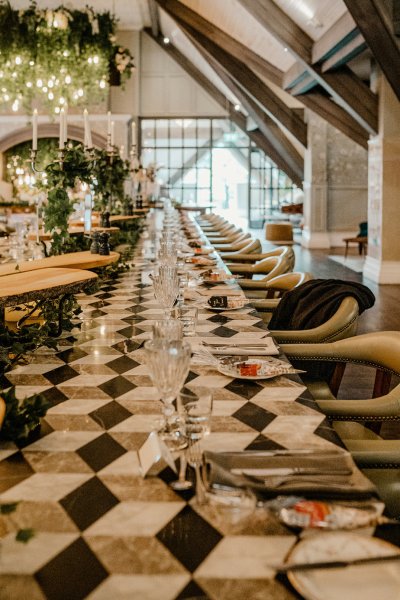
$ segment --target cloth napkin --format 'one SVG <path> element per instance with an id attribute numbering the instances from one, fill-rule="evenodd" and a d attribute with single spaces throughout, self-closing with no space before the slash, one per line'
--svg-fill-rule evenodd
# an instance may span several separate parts
<path id="1" fill-rule="evenodd" d="M 357 468 L 350 454 L 340 448 L 331 450 L 299 451 L 294 450 L 268 451 L 216 452 L 206 451 L 203 456 L 207 467 L 208 479 L 211 485 L 216 484 L 237 487 L 248 487 L 266 496 L 287 495 L 293 494 L 313 498 L 334 498 L 360 499 L 369 498 L 377 494 L 376 488 Z M 232 473 L 232 470 L 260 469 L 277 470 L 275 475 L 249 475 Z M 278 469 L 318 469 L 321 474 L 293 474 L 281 476 Z M 343 475 L 344 470 L 349 473 Z"/>
<path id="2" fill-rule="evenodd" d="M 237 339 L 233 340 L 230 338 L 224 338 L 215 342 L 214 339 L 206 340 L 208 344 L 213 344 L 213 346 L 205 346 L 210 353 L 218 355 L 226 355 L 239 356 L 243 355 L 254 356 L 266 356 L 279 355 L 279 350 L 271 337 L 266 337 L 261 340 L 255 339 Z M 255 348 L 236 347 L 235 344 L 261 345 L 259 347 Z"/>

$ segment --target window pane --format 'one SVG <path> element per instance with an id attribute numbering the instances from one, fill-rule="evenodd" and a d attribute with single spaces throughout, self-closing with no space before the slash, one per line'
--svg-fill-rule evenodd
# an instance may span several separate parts
<path id="1" fill-rule="evenodd" d="M 170 139 L 169 137 L 170 146 L 178 147 L 182 147 L 183 143 L 183 119 L 171 119 L 169 124 L 170 126 Z"/>
<path id="2" fill-rule="evenodd" d="M 142 146 L 144 147 L 149 146 L 153 146 L 155 141 L 155 120 L 141 120 L 142 134 Z"/>
<path id="3" fill-rule="evenodd" d="M 183 127 L 184 145 L 187 147 L 196 147 L 197 143 L 196 124 L 196 119 L 183 119 Z"/>
<path id="4" fill-rule="evenodd" d="M 211 123 L 210 119 L 197 119 L 197 132 L 198 144 L 199 146 L 210 145 L 211 143 L 210 135 L 211 133 L 210 128 L 211 130 Z"/>
<path id="5" fill-rule="evenodd" d="M 182 149 L 180 148 L 171 148 L 169 155 L 169 167 L 172 168 L 181 168 L 183 164 L 182 155 Z"/>

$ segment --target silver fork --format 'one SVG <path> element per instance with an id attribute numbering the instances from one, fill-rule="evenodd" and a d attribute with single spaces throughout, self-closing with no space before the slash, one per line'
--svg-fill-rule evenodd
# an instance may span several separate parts
<path id="1" fill-rule="evenodd" d="M 195 469 L 196 483 L 196 500 L 197 504 L 201 505 L 205 503 L 206 499 L 205 492 L 205 486 L 202 478 L 201 467 L 203 463 L 202 452 L 201 448 L 200 441 L 189 439 L 187 454 L 187 459 L 190 466 Z"/>

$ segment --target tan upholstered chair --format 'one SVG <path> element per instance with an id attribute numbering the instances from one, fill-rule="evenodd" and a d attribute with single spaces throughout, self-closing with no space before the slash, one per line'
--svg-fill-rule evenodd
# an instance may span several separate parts
<path id="1" fill-rule="evenodd" d="M 252 304 L 256 310 L 260 313 L 264 322 L 268 324 L 273 312 L 278 305 L 280 301 L 281 296 L 285 291 L 289 291 L 314 278 L 311 273 L 293 272 L 280 275 L 271 279 L 265 283 L 265 291 L 258 293 L 263 294 L 263 298 L 259 299 L 252 299 Z"/>
<path id="2" fill-rule="evenodd" d="M 400 518 L 400 440 L 383 440 L 376 432 L 364 426 L 365 423 L 377 425 L 387 421 L 400 420 L 400 383 L 390 391 L 390 378 L 393 374 L 400 378 L 400 331 L 389 331 L 366 334 L 325 344 L 282 345 L 282 349 L 290 359 L 300 359 L 304 361 L 327 361 L 342 365 L 349 363 L 368 366 L 377 369 L 372 397 L 368 399 L 336 399 L 338 388 L 334 377 L 329 386 L 324 382 L 315 382 L 309 388 L 319 407 L 334 423 L 335 429 L 358 464 L 363 468 L 365 473 L 375 484 L 391 516 Z"/>
<path id="3" fill-rule="evenodd" d="M 230 260 L 238 260 L 240 263 L 240 259 L 243 255 L 246 258 L 253 255 L 253 252 L 257 258 L 257 256 L 262 256 L 263 259 L 265 257 L 259 254 L 258 254 L 262 249 L 260 240 L 256 239 L 257 240 L 249 240 L 247 245 L 240 250 L 235 252 L 220 252 L 220 255 L 223 260 L 227 262 Z M 260 259 L 256 258 L 255 261 L 248 261 L 253 262 Z M 247 262 L 246 260 L 243 262 Z"/>
<path id="4" fill-rule="evenodd" d="M 267 223 L 265 227 L 265 239 L 275 244 L 284 244 L 286 245 L 294 243 L 293 238 L 293 228 L 291 223 Z"/>
<path id="5" fill-rule="evenodd" d="M 225 253 L 221 254 L 221 258 L 229 265 L 232 262 L 239 265 L 244 264 L 253 264 L 266 258 L 273 256 L 285 257 L 291 265 L 292 270 L 295 264 L 295 255 L 292 246 L 283 246 L 263 253 L 258 253 L 246 254 L 244 249 L 239 253 L 233 254 Z"/>
<path id="6" fill-rule="evenodd" d="M 271 330 L 271 333 L 280 344 L 303 344 L 331 342 L 336 340 L 340 340 L 355 335 L 357 330 L 359 311 L 359 307 L 356 299 L 350 296 L 344 298 L 335 314 L 323 324 L 312 329 L 302 330 Z"/>
<path id="7" fill-rule="evenodd" d="M 247 234 L 242 237 L 237 238 L 231 242 L 227 243 L 213 243 L 214 248 L 219 252 L 221 251 L 230 252 L 236 251 L 241 249 L 248 245 L 251 238 L 250 234 Z"/>
<path id="8" fill-rule="evenodd" d="M 246 294 L 248 290 L 254 291 L 265 290 L 265 283 L 274 277 L 290 271 L 290 263 L 284 258 L 277 256 L 271 256 L 263 261 L 259 272 L 266 273 L 266 276 L 259 280 L 255 280 L 248 278 L 238 279 L 238 283 L 245 292 Z M 244 268 L 248 268 L 247 264 Z"/>
<path id="9" fill-rule="evenodd" d="M 216 237 L 207 235 L 207 238 L 210 244 L 216 244 L 220 245 L 225 244 L 229 244 L 243 239 L 247 239 L 247 240 L 251 239 L 251 235 L 249 233 L 245 233 L 241 231 L 237 231 L 223 236 Z"/>
<path id="10" fill-rule="evenodd" d="M 274 248 L 265 252 L 248 252 L 245 248 L 239 252 L 229 253 L 221 253 L 221 258 L 227 263 L 231 262 L 240 263 L 248 263 L 252 264 L 258 261 L 271 256 L 284 256 L 293 263 L 293 267 L 294 269 L 295 255 L 291 246 L 281 246 L 278 248 Z M 260 248 L 261 250 L 261 242 L 259 242 Z"/>

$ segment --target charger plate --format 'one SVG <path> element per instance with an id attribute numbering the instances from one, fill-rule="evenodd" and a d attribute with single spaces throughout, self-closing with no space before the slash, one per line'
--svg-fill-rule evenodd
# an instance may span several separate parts
<path id="1" fill-rule="evenodd" d="M 318 569 L 313 570 L 288 572 L 288 578 L 295 589 L 307 600 L 400 600 L 400 561 L 373 563 L 342 568 Z M 350 532 L 330 532 L 328 533 L 318 533 L 299 542 L 290 554 L 288 562 L 301 563 L 342 560 L 352 560 L 358 558 L 381 556 L 400 553 L 400 549 L 393 545 L 380 539 Z"/>

